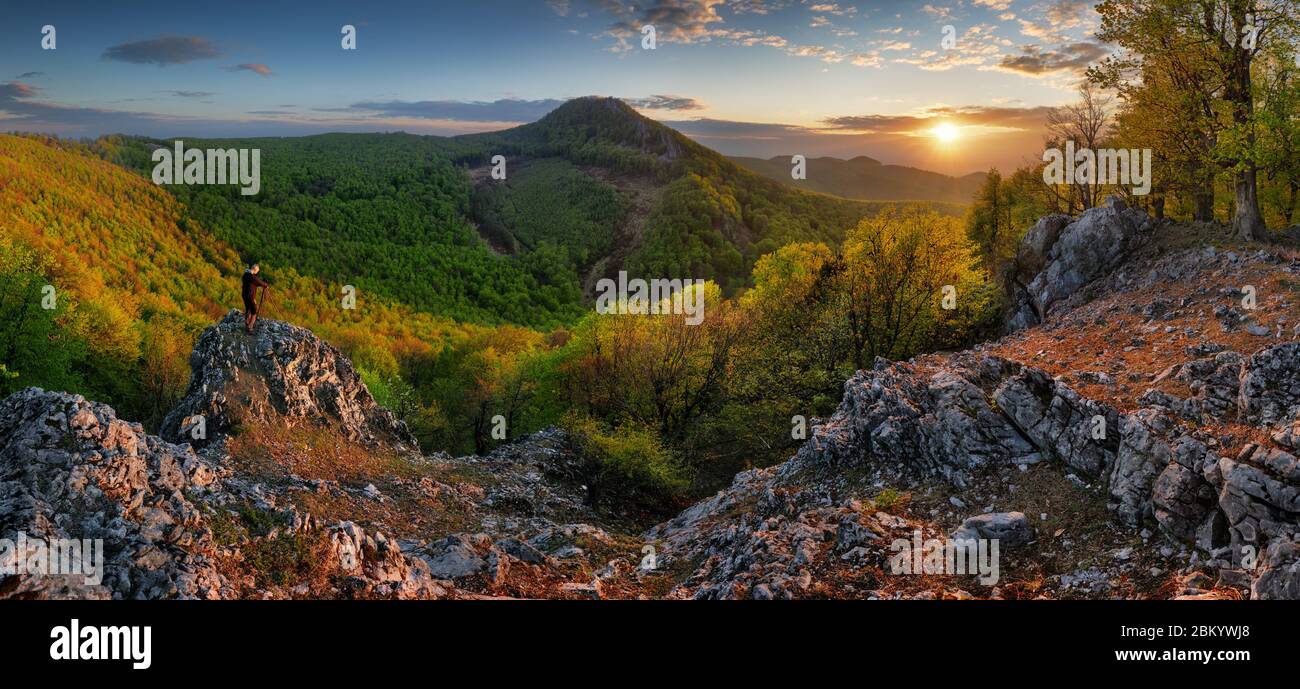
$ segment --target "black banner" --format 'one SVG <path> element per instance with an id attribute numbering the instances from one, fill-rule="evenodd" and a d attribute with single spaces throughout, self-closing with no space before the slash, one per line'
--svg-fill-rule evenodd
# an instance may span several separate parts
<path id="1" fill-rule="evenodd" d="M 493 676 L 536 680 L 540 671 L 591 677 L 597 662 L 630 663 L 629 668 L 664 669 L 665 657 L 751 658 L 751 664 L 803 657 L 823 662 L 907 663 L 922 673 L 955 673 L 954 678 L 979 668 L 994 670 L 1026 662 L 1068 668 L 1167 673 L 1234 672 L 1294 666 L 1294 604 L 1155 602 L 804 602 L 787 604 L 651 602 L 38 602 L 0 603 L 0 643 L 6 658 L 49 676 L 72 674 L 156 676 L 201 671 L 205 680 L 239 679 L 251 671 L 325 677 L 397 675 L 416 665 L 488 661 Z M 724 675 L 737 669 L 727 663 L 701 672 Z M 673 674 L 695 672 L 682 665 Z"/>

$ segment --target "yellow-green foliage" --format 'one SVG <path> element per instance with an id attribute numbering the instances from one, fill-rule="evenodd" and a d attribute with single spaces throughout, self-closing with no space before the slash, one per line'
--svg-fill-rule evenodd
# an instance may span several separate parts
<path id="1" fill-rule="evenodd" d="M 961 333 L 985 316 L 990 294 L 981 288 L 988 280 L 959 220 L 918 206 L 888 209 L 873 218 L 864 219 L 850 232 L 843 248 L 842 288 L 845 294 L 851 345 L 856 367 L 865 369 L 876 356 L 894 359 L 909 357 L 934 345 L 937 338 L 956 340 L 951 334 Z M 952 309 L 943 308 L 945 291 L 952 300 Z"/>
<path id="2" fill-rule="evenodd" d="M 607 427 L 588 417 L 570 413 L 564 419 L 564 427 L 576 452 L 584 461 L 584 476 L 592 505 L 599 506 L 608 501 L 622 505 L 637 504 L 646 509 L 672 505 L 689 484 L 688 471 L 663 444 L 658 434 L 652 429 L 631 422 L 615 427 Z"/>

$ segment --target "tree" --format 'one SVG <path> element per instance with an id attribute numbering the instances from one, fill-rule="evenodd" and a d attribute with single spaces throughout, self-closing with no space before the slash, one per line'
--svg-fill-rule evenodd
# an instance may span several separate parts
<path id="1" fill-rule="evenodd" d="M 1255 79 L 1255 57 L 1275 44 L 1294 42 L 1299 28 L 1293 0 L 1106 0 L 1097 7 L 1103 22 L 1097 38 L 1118 44 L 1125 52 L 1125 64 L 1145 75 L 1167 75 L 1174 95 L 1181 96 L 1197 107 L 1194 121 L 1204 126 L 1195 130 L 1215 135 L 1204 147 L 1215 164 L 1232 175 L 1234 204 L 1232 226 L 1235 236 L 1245 240 L 1259 239 L 1266 230 L 1258 198 L 1258 175 L 1263 157 L 1259 144 L 1259 123 L 1256 106 L 1261 90 Z M 1159 78 L 1142 88 L 1160 88 Z"/>
<path id="2" fill-rule="evenodd" d="M 1194 220 L 1209 222 L 1214 219 L 1214 182 L 1218 166 L 1212 154 L 1223 126 L 1214 106 L 1221 95 L 1213 90 L 1213 74 L 1207 46 L 1186 43 L 1174 25 L 1171 13 L 1143 2 L 1116 0 L 1098 6 L 1103 22 L 1098 38 L 1121 45 L 1121 52 L 1088 70 L 1090 81 L 1116 91 L 1125 106 L 1117 117 L 1120 138 L 1154 150 L 1153 186 L 1157 199 L 1156 212 L 1164 213 L 1164 196 L 1170 192 L 1192 199 Z"/>
<path id="3" fill-rule="evenodd" d="M 992 271 L 1014 248 L 1013 240 L 1012 209 L 1001 174 L 997 169 L 991 169 L 972 203 L 967 220 L 967 235 L 979 248 L 984 266 Z"/>
<path id="4" fill-rule="evenodd" d="M 827 276 L 837 257 L 824 244 L 800 243 L 788 245 L 760 259 L 754 269 L 754 287 L 740 299 L 746 334 L 736 356 L 745 363 L 738 367 L 731 385 L 743 399 L 769 398 L 775 390 L 788 392 L 802 399 L 808 399 L 842 383 L 842 367 L 848 351 L 848 340 L 842 311 L 843 301 Z M 739 392 L 750 382 L 754 387 Z"/>
<path id="5" fill-rule="evenodd" d="M 144 331 L 140 366 L 140 400 L 136 405 L 143 415 L 143 423 L 150 428 L 157 428 L 166 414 L 174 408 L 186 389 L 190 373 L 188 363 L 189 354 L 193 346 L 193 340 L 178 318 L 155 317 L 143 324 Z"/>
<path id="6" fill-rule="evenodd" d="M 704 290 L 704 319 L 693 326 L 684 314 L 594 314 L 579 325 L 572 344 L 577 352 L 566 368 L 570 402 L 594 417 L 616 426 L 628 421 L 655 429 L 668 444 L 682 443 L 693 422 L 722 406 L 732 353 L 740 335 L 739 324 L 731 304 L 723 300 L 718 285 L 706 282 L 703 287 L 689 286 L 684 299 L 694 299 L 695 290 Z"/>
<path id="7" fill-rule="evenodd" d="M 858 369 L 866 369 L 877 356 L 892 359 L 905 358 L 927 348 L 945 330 L 962 330 L 983 313 L 987 296 L 980 286 L 988 283 L 985 273 L 979 268 L 975 247 L 966 239 L 957 219 L 945 217 L 917 205 L 892 209 L 859 223 L 846 239 L 838 268 L 840 286 L 844 294 L 853 362 Z M 962 304 L 962 310 L 945 308 L 944 297 L 953 299 L 952 307 Z"/>
<path id="8" fill-rule="evenodd" d="M 1264 96 L 1259 115 L 1261 125 L 1260 158 L 1261 169 L 1272 186 L 1273 204 L 1283 225 L 1296 224 L 1300 210 L 1300 55 L 1295 47 L 1276 42 L 1273 49 L 1261 63 L 1261 80 Z"/>
<path id="9" fill-rule="evenodd" d="M 44 273 L 48 266 L 34 252 L 0 234 L 0 374 L 0 398 L 27 386 L 37 386 L 53 390 L 72 390 L 83 384 L 76 368 L 85 351 L 85 343 L 62 328 L 56 317 L 58 310 L 45 308 L 47 279 Z M 63 308 L 65 315 L 71 306 L 65 298 Z"/>
<path id="10" fill-rule="evenodd" d="M 1116 89 L 1123 104 L 1116 117 L 1116 140 L 1122 146 L 1153 149 L 1153 212 L 1163 218 L 1170 195 L 1188 199 L 1192 202 L 1194 220 L 1208 222 L 1214 219 L 1214 185 L 1217 168 L 1210 157 L 1220 129 L 1213 114 L 1213 95 L 1193 86 L 1203 80 L 1188 54 L 1166 56 L 1158 67 L 1150 62 L 1144 65 L 1140 74 L 1122 67 L 1123 60 L 1112 59 L 1094 70 L 1095 77 L 1107 87 Z"/>
<path id="11" fill-rule="evenodd" d="M 464 349 L 449 354 L 459 359 L 454 374 L 449 380 L 460 399 L 456 406 L 460 423 L 470 433 L 476 454 L 486 454 L 495 446 L 493 432 L 500 416 L 504 421 L 507 434 L 515 433 L 521 411 L 536 391 L 537 381 L 526 375 L 528 356 L 540 346 L 542 338 L 539 333 L 522 328 L 506 326 L 463 342 Z M 446 399 L 441 406 L 445 409 L 451 408 L 455 401 Z"/>
<path id="12" fill-rule="evenodd" d="M 1109 135 L 1112 98 L 1103 94 L 1089 82 L 1085 81 L 1078 88 L 1079 98 L 1077 102 L 1050 110 L 1046 118 L 1050 144 L 1062 148 L 1066 142 L 1073 142 L 1077 150 L 1091 150 L 1095 152 L 1101 145 L 1103 138 Z M 1073 210 L 1076 200 L 1082 211 L 1098 205 L 1101 199 L 1101 184 L 1081 183 L 1067 185 L 1067 207 Z M 1067 165 L 1073 165 L 1075 161 L 1065 161 Z"/>

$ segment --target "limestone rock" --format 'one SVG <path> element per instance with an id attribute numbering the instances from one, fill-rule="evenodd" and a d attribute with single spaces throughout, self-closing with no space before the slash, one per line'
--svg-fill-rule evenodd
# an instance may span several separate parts
<path id="1" fill-rule="evenodd" d="M 388 411 L 378 406 L 350 361 L 335 348 L 305 329 L 274 320 L 258 320 L 253 335 L 246 334 L 242 314 L 234 309 L 216 325 L 208 327 L 200 337 L 190 357 L 191 381 L 179 405 L 165 417 L 160 434 L 168 440 L 204 447 L 239 425 L 262 422 L 284 425 L 307 423 L 326 425 L 349 440 L 368 443 L 384 443 L 413 450 L 418 446 L 408 429 Z M 207 437 L 196 438 L 190 430 L 195 416 L 203 416 Z"/>
<path id="2" fill-rule="evenodd" d="M 1000 513 L 988 513 L 968 518 L 948 537 L 953 541 L 983 539 L 999 540 L 999 546 L 1015 546 L 1030 542 L 1034 537 L 1034 531 L 1027 516 L 1021 512 L 1004 512 Z"/>
<path id="3" fill-rule="evenodd" d="M 1106 204 L 1088 210 L 1074 219 L 1059 214 L 1043 217 L 1024 237 L 1018 255 L 1019 271 L 1015 277 L 1018 284 L 1023 285 L 1018 294 L 1019 303 L 1013 311 L 1007 330 L 1012 331 L 1040 323 L 1059 305 L 1078 293 L 1083 286 L 1115 269 L 1139 246 L 1146 242 L 1154 228 L 1153 220 L 1139 209 L 1129 208 L 1117 197 L 1111 197 Z"/>
<path id="4" fill-rule="evenodd" d="M 118 419 L 111 408 L 76 395 L 28 388 L 0 401 L 0 538 L 16 541 L 21 533 L 29 542 L 47 544 L 55 539 L 102 540 L 100 582 L 88 582 L 81 574 L 14 576 L 0 587 L 0 597 L 41 598 L 216 598 L 226 583 L 215 567 L 213 541 L 198 506 L 189 498 L 214 488 L 219 471 L 187 447 L 174 445 L 145 434 L 139 425 Z"/>

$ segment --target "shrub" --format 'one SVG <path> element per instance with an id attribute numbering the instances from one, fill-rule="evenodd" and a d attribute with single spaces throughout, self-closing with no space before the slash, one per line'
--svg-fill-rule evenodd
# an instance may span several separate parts
<path id="1" fill-rule="evenodd" d="M 583 476 L 588 490 L 588 504 L 596 508 L 603 506 L 619 509 L 621 513 L 631 509 L 638 511 L 665 512 L 675 508 L 689 484 L 688 470 L 664 446 L 653 430 L 630 422 L 611 429 L 586 416 L 571 414 L 565 417 L 563 425 L 568 434 L 571 449 L 581 459 Z"/>

